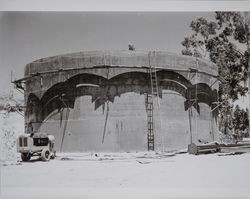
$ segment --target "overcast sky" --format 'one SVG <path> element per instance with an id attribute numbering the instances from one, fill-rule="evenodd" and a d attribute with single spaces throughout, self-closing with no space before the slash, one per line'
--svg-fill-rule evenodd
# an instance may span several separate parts
<path id="1" fill-rule="evenodd" d="M 13 70 L 15 77 L 22 78 L 25 65 L 34 60 L 44 57 L 67 53 L 89 50 L 121 50 L 128 49 L 128 43 L 134 44 L 136 50 L 162 50 L 180 54 L 182 47 L 180 43 L 186 35 L 191 33 L 189 26 L 190 22 L 197 17 L 202 16 L 208 19 L 213 19 L 214 12 L 161 12 L 150 13 L 120 12 L 84 12 L 80 13 L 46 12 L 5 12 L 0 14 L 0 71 L 1 75 L 0 82 L 0 92 L 7 92 L 11 89 L 10 78 L 10 71 Z"/>
<path id="2" fill-rule="evenodd" d="M 81 13 L 60 13 L 28 12 L 20 13 L 11 12 L 7 13 L 2 13 L 0 17 L 1 45 L 1 74 L 6 74 L 0 78 L 0 90 L 10 89 L 5 83 L 9 83 L 11 69 L 13 70 L 16 77 L 19 78 L 23 76 L 24 65 L 32 61 L 43 57 L 66 53 L 89 50 L 115 50 L 128 49 L 128 43 L 134 44 L 137 50 L 162 50 L 171 52 L 180 53 L 182 48 L 180 44 L 184 37 L 190 33 L 189 25 L 191 20 L 199 16 L 203 16 L 207 18 L 213 17 L 213 13 L 176 12 L 154 13 L 99 13 L 93 13 L 89 12 Z"/>

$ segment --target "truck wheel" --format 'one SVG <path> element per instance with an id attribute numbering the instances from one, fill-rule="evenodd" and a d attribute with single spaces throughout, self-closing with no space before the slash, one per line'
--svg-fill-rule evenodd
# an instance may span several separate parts
<path id="1" fill-rule="evenodd" d="M 41 155 L 42 160 L 45 161 L 49 161 L 50 159 L 50 151 L 46 149 L 43 149 Z"/>
<path id="2" fill-rule="evenodd" d="M 21 156 L 22 161 L 25 162 L 29 161 L 31 157 L 30 153 L 22 153 Z"/>

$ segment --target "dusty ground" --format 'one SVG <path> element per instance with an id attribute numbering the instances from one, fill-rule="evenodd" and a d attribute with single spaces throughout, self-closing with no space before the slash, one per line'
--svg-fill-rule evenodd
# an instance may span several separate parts
<path id="1" fill-rule="evenodd" d="M 249 170 L 250 162 L 250 154 L 218 156 L 218 154 L 202 155 L 196 156 L 185 154 L 179 154 L 172 156 L 174 154 L 167 154 L 159 155 L 151 153 L 144 153 L 123 153 L 111 154 L 105 153 L 94 155 L 96 154 L 59 154 L 55 160 L 49 162 L 35 161 L 25 163 L 21 162 L 13 165 L 2 166 L 1 171 L 1 197 L 5 199 L 10 198 L 143 198 L 238 198 L 250 198 L 250 174 Z"/>
<path id="2" fill-rule="evenodd" d="M 185 154 L 158 154 L 145 152 L 137 153 L 98 153 L 97 155 L 88 153 L 63 154 L 59 154 L 55 160 L 47 162 L 37 161 L 33 161 L 26 163 L 20 162 L 20 155 L 16 151 L 16 140 L 17 136 L 23 133 L 23 118 L 19 115 L 12 113 L 8 115 L 1 114 L 0 121 L 0 176 L 1 180 L 0 189 L 0 199 L 43 199 L 58 198 L 62 199 L 81 198 L 116 198 L 141 198 L 145 199 L 150 198 L 158 198 L 162 199 L 169 198 L 173 199 L 185 198 L 196 199 L 205 198 L 234 198 L 232 199 L 250 198 L 250 153 L 246 153 L 241 155 L 233 155 L 219 156 L 219 154 L 202 155 L 196 156 Z"/>

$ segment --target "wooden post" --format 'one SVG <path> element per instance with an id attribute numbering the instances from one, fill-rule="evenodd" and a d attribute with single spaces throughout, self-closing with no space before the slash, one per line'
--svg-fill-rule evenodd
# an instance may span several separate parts
<path id="1" fill-rule="evenodd" d="M 213 124 L 214 120 L 213 122 L 213 116 L 212 111 L 210 111 L 210 115 L 211 127 L 212 140 L 215 141 L 214 131 Z"/>

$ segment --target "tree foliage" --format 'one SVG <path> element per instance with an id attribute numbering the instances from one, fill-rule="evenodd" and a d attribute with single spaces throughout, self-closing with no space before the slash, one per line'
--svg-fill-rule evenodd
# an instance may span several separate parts
<path id="1" fill-rule="evenodd" d="M 202 17 L 196 19 L 191 22 L 190 27 L 193 32 L 191 36 L 185 37 L 181 44 L 184 46 L 181 54 L 209 59 L 217 65 L 219 70 L 219 77 L 224 81 L 219 84 L 219 101 L 224 103 L 219 110 L 221 118 L 221 122 L 220 126 L 223 126 L 223 129 L 231 128 L 233 119 L 232 117 L 233 107 L 231 102 L 237 100 L 240 95 L 243 96 L 247 93 L 248 89 L 245 85 L 247 78 L 247 73 L 249 66 L 249 40 L 250 36 L 249 23 L 247 23 L 244 13 L 236 12 L 215 12 L 215 18 L 212 22 Z M 239 128 L 234 123 L 233 128 Z M 238 109 L 236 109 L 236 115 L 239 113 Z M 234 122 L 239 122 L 238 120 L 234 120 Z"/>
<path id="2" fill-rule="evenodd" d="M 245 19 L 241 13 L 237 12 L 215 12 L 215 21 L 209 21 L 201 17 L 192 21 L 190 27 L 194 33 L 190 36 L 185 38 L 182 42 L 183 47 L 182 54 L 196 57 L 200 57 L 209 59 L 219 66 L 219 76 L 225 81 L 220 87 L 219 95 L 221 100 L 230 99 L 237 100 L 239 95 L 245 95 L 247 92 L 247 88 L 241 83 L 247 81 L 247 72 L 249 65 L 249 51 L 248 53 L 250 35 L 249 26 L 245 21 Z"/>
<path id="3" fill-rule="evenodd" d="M 233 120 L 232 121 L 234 132 L 234 136 L 238 139 L 242 138 L 243 137 L 248 137 L 249 135 L 248 129 L 249 123 L 249 118 L 248 120 L 249 113 L 248 109 L 244 110 L 245 109 L 242 109 L 237 105 L 235 108 L 233 116 Z"/>

